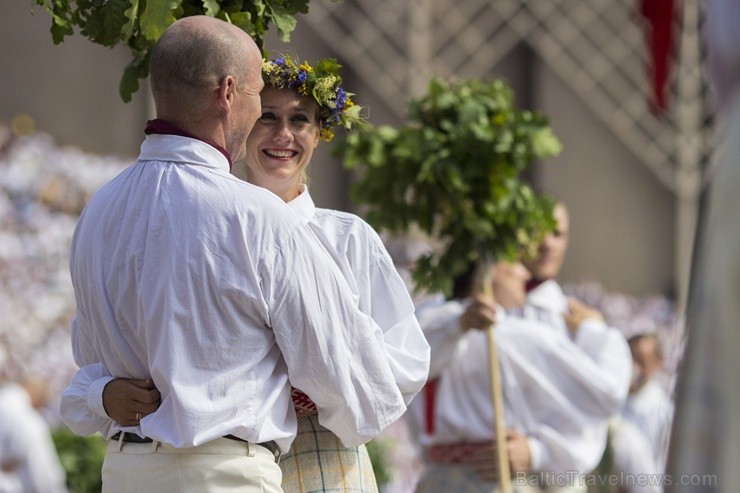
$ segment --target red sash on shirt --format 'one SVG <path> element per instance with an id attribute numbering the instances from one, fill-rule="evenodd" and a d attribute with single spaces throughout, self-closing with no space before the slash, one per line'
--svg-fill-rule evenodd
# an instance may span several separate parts
<path id="1" fill-rule="evenodd" d="M 221 146 L 211 141 L 202 139 L 179 127 L 171 123 L 161 119 L 148 120 L 145 130 L 145 134 L 151 134 L 174 135 L 197 139 L 213 147 L 223 154 L 228 159 L 230 171 L 232 166 L 232 161 L 229 153 Z"/>

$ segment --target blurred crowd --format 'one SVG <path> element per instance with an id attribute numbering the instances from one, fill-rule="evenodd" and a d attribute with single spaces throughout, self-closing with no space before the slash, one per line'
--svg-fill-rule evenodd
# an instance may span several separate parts
<path id="1" fill-rule="evenodd" d="M 2 371 L 6 378 L 17 380 L 30 375 L 48 382 L 50 400 L 44 411 L 53 425 L 58 424 L 55 398 L 68 383 L 74 370 L 69 339 L 70 321 L 74 313 L 74 299 L 68 266 L 69 246 L 77 218 L 87 199 L 100 185 L 114 176 L 127 164 L 126 160 L 87 154 L 73 148 L 60 148 L 49 135 L 40 133 L 18 136 L 0 124 L 0 292 L 0 311 L 4 314 L 0 323 L 0 340 L 7 349 Z"/>

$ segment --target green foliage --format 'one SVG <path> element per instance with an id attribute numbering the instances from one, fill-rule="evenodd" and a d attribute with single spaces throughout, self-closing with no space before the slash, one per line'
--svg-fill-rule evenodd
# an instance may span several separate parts
<path id="1" fill-rule="evenodd" d="M 384 486 L 388 484 L 391 479 L 391 473 L 389 464 L 387 462 L 388 453 L 392 446 L 389 441 L 376 438 L 367 443 L 366 446 L 378 487 L 381 491 Z"/>
<path id="2" fill-rule="evenodd" d="M 427 94 L 409 104 L 409 124 L 397 128 L 382 126 L 349 135 L 335 150 L 348 169 L 360 169 L 359 177 L 352 187 L 351 196 L 354 201 L 365 206 L 367 220 L 373 227 L 403 234 L 413 224 L 442 242 L 441 250 L 420 258 L 413 273 L 416 288 L 450 294 L 453 278 L 464 271 L 471 261 L 514 260 L 533 248 L 545 232 L 555 227 L 552 213 L 553 201 L 535 193 L 519 176 L 535 159 L 556 155 L 561 147 L 542 114 L 515 109 L 513 91 L 501 80 L 486 83 L 476 80 L 449 82 L 432 79 Z"/>
<path id="3" fill-rule="evenodd" d="M 101 471 L 106 449 L 106 441 L 99 435 L 85 437 L 77 436 L 65 427 L 61 427 L 53 431 L 52 436 L 61 464 L 65 471 L 67 483 L 70 493 L 93 493 L 100 492 L 102 487 Z"/>
<path id="4" fill-rule="evenodd" d="M 62 0 L 32 0 L 36 5 L 43 6 L 52 19 L 51 32 L 54 43 L 59 44 L 76 30 L 91 41 L 106 47 L 112 47 L 122 43 L 130 48 L 133 58 L 124 71 L 119 90 L 122 99 L 128 102 L 139 87 L 138 79 L 148 76 L 148 61 L 151 50 L 159 37 L 170 24 L 183 17 L 195 15 L 206 15 L 219 18 L 238 26 L 251 35 L 265 55 L 264 36 L 272 22 L 282 42 L 288 42 L 297 22 L 295 16 L 299 13 L 308 13 L 308 0 Z M 343 0 L 331 0 L 338 3 Z"/>

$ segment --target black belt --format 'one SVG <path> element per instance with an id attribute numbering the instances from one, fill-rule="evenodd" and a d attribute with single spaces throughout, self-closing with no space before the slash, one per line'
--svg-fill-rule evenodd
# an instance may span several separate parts
<path id="1" fill-rule="evenodd" d="M 146 437 L 141 437 L 133 433 L 123 432 L 118 432 L 111 437 L 111 440 L 121 440 L 121 434 L 123 434 L 122 441 L 126 443 L 135 443 L 139 444 L 146 443 L 152 443 L 153 439 Z M 269 450 L 276 458 L 280 456 L 280 450 L 277 444 L 274 440 L 266 442 L 258 443 L 256 444 Z M 230 434 L 223 437 L 232 440 L 248 443 L 248 441 L 236 436 Z"/>

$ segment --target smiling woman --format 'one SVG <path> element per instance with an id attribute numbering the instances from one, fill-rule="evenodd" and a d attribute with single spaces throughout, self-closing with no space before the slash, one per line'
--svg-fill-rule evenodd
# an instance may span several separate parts
<path id="1" fill-rule="evenodd" d="M 319 106 L 311 97 L 301 95 L 294 90 L 266 87 L 261 93 L 262 113 L 247 140 L 247 156 L 246 163 L 248 179 L 251 183 L 269 189 L 287 202 L 298 196 L 301 192 L 307 177 L 306 170 L 320 137 Z"/>
<path id="2" fill-rule="evenodd" d="M 332 126 L 341 125 L 348 129 L 366 123 L 359 115 L 362 108 L 351 101 L 351 94 L 342 89 L 336 63 L 326 59 L 317 63 L 315 70 L 305 62 L 298 64 L 287 57 L 263 64 L 263 76 L 266 86 L 261 93 L 262 113 L 247 140 L 246 172 L 248 181 L 276 193 L 299 215 L 303 216 L 332 257 L 339 259 L 338 265 L 360 301 L 361 309 L 372 316 L 382 327 L 388 346 L 400 356 L 390 365 L 416 375 L 397 382 L 408 403 L 426 378 L 428 359 L 428 346 L 418 327 L 408 293 L 378 235 L 359 217 L 342 212 L 316 208 L 307 189 L 307 167 L 320 140 L 330 141 L 333 137 Z M 320 410 L 298 389 L 294 389 L 293 396 L 298 416 L 298 432 L 291 449 L 281 460 L 284 492 L 331 491 L 378 492 L 378 485 L 366 446 L 344 447 L 335 434 L 319 423 Z M 393 348 L 393 342 L 408 338 L 406 346 Z M 380 306 L 390 317 L 378 312 Z M 396 339 L 394 334 L 407 334 Z"/>
<path id="3" fill-rule="evenodd" d="M 315 67 L 286 55 L 271 61 L 264 61 L 262 69 L 265 87 L 261 93 L 262 113 L 247 141 L 246 169 L 249 182 L 268 189 L 287 202 L 298 196 L 302 191 L 307 180 L 306 168 L 320 140 L 331 141 L 334 135 L 332 128 L 338 125 L 348 130 L 354 127 L 365 127 L 369 125 L 361 115 L 362 107 L 355 104 L 351 94 L 342 87 L 342 79 L 339 73 L 340 66 L 335 60 L 326 58 L 318 61 Z"/>

